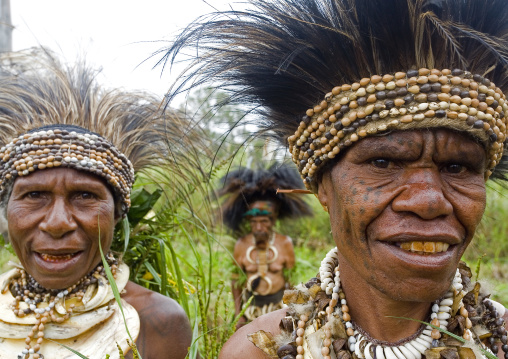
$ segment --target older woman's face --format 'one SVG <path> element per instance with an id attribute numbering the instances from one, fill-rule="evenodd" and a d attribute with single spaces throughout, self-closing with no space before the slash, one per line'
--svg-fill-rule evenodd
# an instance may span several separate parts
<path id="1" fill-rule="evenodd" d="M 319 188 L 319 198 L 329 209 L 333 236 L 339 250 L 341 267 L 357 281 L 363 281 L 370 288 L 375 288 L 386 295 L 398 300 L 427 301 L 435 300 L 448 289 L 462 254 L 471 240 L 485 208 L 485 190 L 484 175 L 486 159 L 485 151 L 480 145 L 464 135 L 444 129 L 400 131 L 383 136 L 366 138 L 351 147 L 332 169 L 323 175 Z"/>
<path id="2" fill-rule="evenodd" d="M 62 289 L 72 285 L 89 272 L 100 262 L 99 239 L 100 235 L 103 250 L 108 251 L 112 242 L 114 227 L 116 223 L 114 199 L 109 189 L 101 179 L 88 173 L 66 168 L 37 171 L 25 177 L 20 177 L 15 180 L 7 208 L 7 214 L 9 237 L 22 265 L 40 284 L 49 289 Z"/>

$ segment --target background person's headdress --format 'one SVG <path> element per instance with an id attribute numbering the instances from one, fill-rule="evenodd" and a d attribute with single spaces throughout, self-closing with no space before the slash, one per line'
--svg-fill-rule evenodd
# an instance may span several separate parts
<path id="1" fill-rule="evenodd" d="M 504 95 L 508 90 L 508 2 L 503 0 L 251 0 L 249 10 L 221 12 L 207 16 L 190 25 L 167 51 L 164 60 L 174 61 L 176 55 L 190 48 L 198 53 L 193 63 L 171 90 L 175 94 L 210 81 L 230 91 L 232 102 L 252 106 L 261 117 L 261 133 L 270 135 L 285 145 L 289 142 L 293 157 L 308 187 L 314 190 L 318 171 L 341 150 L 363 137 L 396 129 L 446 127 L 469 133 L 483 144 L 488 153 L 489 162 L 486 177 L 505 179 L 506 167 L 501 159 L 506 132 L 506 103 Z"/>
<path id="2" fill-rule="evenodd" d="M 239 230 L 242 220 L 246 217 L 262 215 L 261 211 L 271 212 L 263 214 L 275 218 L 295 218 L 312 214 L 310 207 L 304 200 L 303 196 L 293 193 L 277 193 L 277 189 L 292 189 L 301 188 L 302 184 L 298 174 L 293 167 L 276 163 L 266 169 L 254 170 L 242 167 L 230 172 L 220 180 L 223 186 L 218 190 L 218 195 L 226 197 L 221 208 L 224 223 L 234 231 Z M 261 201 L 272 202 L 275 206 L 271 208 L 252 207 L 253 204 Z"/>

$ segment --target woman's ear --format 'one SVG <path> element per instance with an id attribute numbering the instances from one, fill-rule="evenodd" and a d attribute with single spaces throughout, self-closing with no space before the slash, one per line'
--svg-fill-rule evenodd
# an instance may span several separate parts
<path id="1" fill-rule="evenodd" d="M 329 179 L 329 171 L 326 171 L 321 177 L 318 183 L 318 192 L 316 196 L 325 211 L 328 212 L 328 186 L 330 182 Z"/>

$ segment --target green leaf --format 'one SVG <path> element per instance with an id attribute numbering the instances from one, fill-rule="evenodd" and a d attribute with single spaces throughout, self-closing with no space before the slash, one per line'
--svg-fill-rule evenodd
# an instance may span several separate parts
<path id="1" fill-rule="evenodd" d="M 113 292 L 115 299 L 120 309 L 123 319 L 126 331 L 132 343 L 134 342 L 127 326 L 127 322 L 126 321 L 125 316 L 121 302 L 120 294 L 110 267 L 104 255 L 102 248 L 101 239 L 100 226 L 99 224 L 98 231 L 99 243 L 99 247 L 103 265 L 109 282 Z M 100 219 L 98 214 L 98 224 L 100 223 Z M 141 355 L 140 358 L 141 359 Z"/>
<path id="2" fill-rule="evenodd" d="M 130 224 L 128 220 L 128 217 L 124 217 L 122 220 L 122 228 L 124 239 L 124 254 L 127 250 L 129 245 L 130 235 Z"/>
<path id="3" fill-rule="evenodd" d="M 162 194 L 162 189 L 157 189 L 151 193 L 144 188 L 139 188 L 132 191 L 131 196 L 131 206 L 127 215 L 128 220 L 132 227 L 136 226 L 146 215 L 150 211 L 161 196 Z"/>
<path id="4" fill-rule="evenodd" d="M 89 359 L 89 358 L 83 355 L 77 351 L 65 345 L 53 340 L 49 339 L 45 339 L 53 342 L 65 348 L 81 358 L 85 359 Z"/>

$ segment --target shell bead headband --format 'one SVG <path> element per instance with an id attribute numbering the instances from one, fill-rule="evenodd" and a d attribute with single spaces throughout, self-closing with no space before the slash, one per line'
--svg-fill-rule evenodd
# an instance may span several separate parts
<path id="1" fill-rule="evenodd" d="M 104 178 L 113 188 L 117 196 L 122 200 L 122 214 L 126 214 L 130 206 L 130 193 L 134 180 L 134 170 L 130 160 L 108 141 L 102 137 L 75 126 L 70 126 L 69 130 L 74 129 L 86 131 L 82 133 L 58 128 L 26 133 L 16 138 L 0 149 L 0 198 L 5 196 L 16 177 L 28 176 L 32 171 L 56 167 L 69 167 L 74 169 L 88 172 Z"/>
<path id="2" fill-rule="evenodd" d="M 294 135 L 288 137 L 289 149 L 307 188 L 316 192 L 316 174 L 323 165 L 338 154 L 342 149 L 367 136 L 394 129 L 405 130 L 421 128 L 444 127 L 467 132 L 482 141 L 487 151 L 488 162 L 485 177 L 486 181 L 502 157 L 507 131 L 506 126 L 507 122 L 508 106 L 505 95 L 494 83 L 480 75 L 459 69 L 449 70 L 421 69 L 381 76 L 375 75 L 369 78 L 363 78 L 359 82 L 335 87 L 320 104 L 307 111 Z"/>

